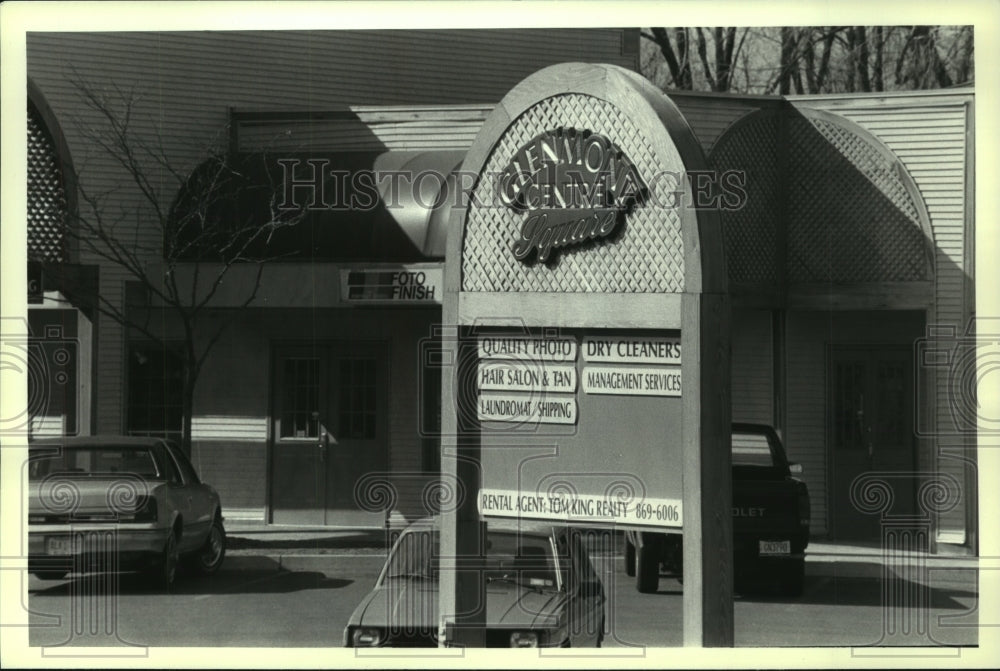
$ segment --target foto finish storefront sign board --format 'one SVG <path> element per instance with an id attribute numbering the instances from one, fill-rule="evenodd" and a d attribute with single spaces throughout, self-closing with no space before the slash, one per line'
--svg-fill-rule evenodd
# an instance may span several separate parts
<path id="1" fill-rule="evenodd" d="M 485 521 L 498 518 L 685 534 L 685 638 L 690 645 L 732 645 L 731 567 L 717 558 L 731 556 L 729 423 L 729 311 L 721 232 L 714 208 L 695 209 L 687 171 L 706 171 L 703 153 L 682 115 L 663 93 L 635 73 L 613 66 L 572 63 L 545 68 L 516 86 L 492 112 L 468 153 L 461 171 L 478 176 L 462 207 L 453 209 L 447 245 L 442 309 L 445 326 L 454 326 L 454 338 L 445 343 L 445 358 L 454 364 L 442 383 L 442 466 L 444 477 L 459 482 L 467 494 L 443 512 L 441 553 L 460 558 L 457 570 L 442 575 L 441 629 L 451 642 L 481 645 L 483 584 L 474 562 L 481 556 Z"/>

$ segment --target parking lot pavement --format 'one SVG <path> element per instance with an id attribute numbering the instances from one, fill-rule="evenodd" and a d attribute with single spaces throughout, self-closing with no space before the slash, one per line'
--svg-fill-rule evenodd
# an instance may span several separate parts
<path id="1" fill-rule="evenodd" d="M 267 556 L 277 561 L 279 566 L 285 557 L 314 555 L 385 555 L 391 542 L 389 533 L 383 529 L 332 528 L 328 527 L 296 527 L 249 522 L 227 521 L 228 547 L 228 561 L 244 556 Z M 806 557 L 807 574 L 816 577 L 839 577 L 874 578 L 901 573 L 914 576 L 914 571 L 944 580 L 951 575 L 951 580 L 965 583 L 974 582 L 978 566 L 977 557 L 909 552 L 888 552 L 873 544 L 853 544 L 813 541 L 807 550 Z M 619 558 L 623 555 L 620 540 L 608 551 Z"/>
<path id="2" fill-rule="evenodd" d="M 875 545 L 841 544 L 819 541 L 811 543 L 806 555 L 806 588 L 800 597 L 780 599 L 740 594 L 733 595 L 737 646 L 972 645 L 978 643 L 978 562 L 977 557 L 886 551 Z M 298 529 L 236 526 L 231 534 L 234 549 L 227 560 L 232 571 L 255 556 L 267 556 L 278 569 L 323 571 L 324 561 L 338 557 L 349 565 L 380 566 L 390 539 L 383 530 Z M 598 549 L 594 558 L 608 591 L 609 646 L 669 646 L 681 644 L 680 626 L 682 585 L 673 578 L 663 577 L 659 594 L 647 595 L 636 593 L 633 579 L 626 576 L 621 542 Z M 901 638 L 896 631 L 885 631 L 886 623 L 894 621 L 914 630 Z"/>
<path id="3" fill-rule="evenodd" d="M 74 576 L 56 582 L 30 578 L 28 586 L 32 645 L 100 645 L 199 646 L 338 647 L 348 616 L 372 586 L 385 557 L 385 540 L 380 533 L 338 530 L 305 531 L 263 527 L 247 531 L 232 524 L 229 551 L 221 573 L 210 578 L 183 576 L 167 594 L 147 585 L 140 574 L 122 574 L 114 584 L 114 600 L 86 596 L 86 608 L 75 607 L 74 600 L 93 593 L 94 578 Z M 828 548 L 820 544 L 807 559 L 805 593 L 797 597 L 773 597 L 738 594 L 734 597 L 735 645 L 742 646 L 975 645 L 978 641 L 978 588 L 976 559 L 917 556 L 888 557 L 870 549 Z M 674 578 L 663 576 L 658 594 L 638 594 L 633 579 L 625 575 L 623 557 L 614 547 L 593 557 L 608 594 L 606 646 L 682 646 L 683 586 Z M 111 643 L 73 634 L 96 614 L 112 617 L 117 626 Z M 896 584 L 895 594 L 915 596 L 913 603 L 885 603 L 886 585 Z M 888 625 L 905 624 L 912 631 L 903 637 Z"/>

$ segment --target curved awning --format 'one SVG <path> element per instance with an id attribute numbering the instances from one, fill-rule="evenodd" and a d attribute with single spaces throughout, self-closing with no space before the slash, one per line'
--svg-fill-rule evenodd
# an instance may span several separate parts
<path id="1" fill-rule="evenodd" d="M 243 154 L 232 157 L 212 157 L 194 170 L 175 200 L 171 212 L 173 225 L 165 244 L 185 260 L 217 258 L 240 248 L 247 258 L 281 258 L 289 261 L 300 260 L 417 262 L 444 258 L 446 231 L 452 204 L 458 201 L 456 171 L 465 157 L 462 151 L 344 152 L 336 154 Z"/>
<path id="2" fill-rule="evenodd" d="M 879 139 L 854 122 L 825 111 L 785 105 L 781 110 L 759 109 L 734 122 L 717 140 L 710 155 L 710 163 L 717 172 L 738 171 L 743 177 L 746 198 L 740 207 L 720 212 L 725 241 L 731 293 L 766 295 L 812 288 L 855 285 L 906 285 L 925 293 L 924 299 L 929 302 L 934 269 L 934 245 L 929 216 L 917 187 L 903 165 Z"/>
<path id="3" fill-rule="evenodd" d="M 452 205 L 457 203 L 457 181 L 454 174 L 464 161 L 465 151 L 424 151 L 414 152 L 392 151 L 381 154 L 374 160 L 375 173 L 387 176 L 379 182 L 379 190 L 383 202 L 391 204 L 387 209 L 411 242 L 428 258 L 443 258 L 445 254 L 446 231 Z M 402 176 L 394 183 L 389 174 L 397 174 Z"/>

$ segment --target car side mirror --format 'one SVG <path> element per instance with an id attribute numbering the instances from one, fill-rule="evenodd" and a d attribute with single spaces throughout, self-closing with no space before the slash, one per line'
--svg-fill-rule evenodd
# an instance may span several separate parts
<path id="1" fill-rule="evenodd" d="M 796 475 L 801 475 L 803 472 L 803 468 L 801 464 L 797 463 L 789 463 L 789 473 Z"/>

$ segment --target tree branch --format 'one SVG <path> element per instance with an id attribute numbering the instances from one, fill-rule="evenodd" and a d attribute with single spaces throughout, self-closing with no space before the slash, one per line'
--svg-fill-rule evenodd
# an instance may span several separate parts
<path id="1" fill-rule="evenodd" d="M 670 70 L 672 81 L 675 86 L 681 86 L 681 73 L 680 66 L 671 44 L 669 36 L 665 28 L 652 28 L 653 40 L 659 47 Z"/>
<path id="2" fill-rule="evenodd" d="M 701 27 L 695 27 L 697 39 L 697 49 L 702 65 L 705 77 L 709 83 L 711 90 L 716 91 L 718 90 L 717 84 L 708 61 L 706 41 Z M 719 53 L 717 43 L 717 54 Z"/>

